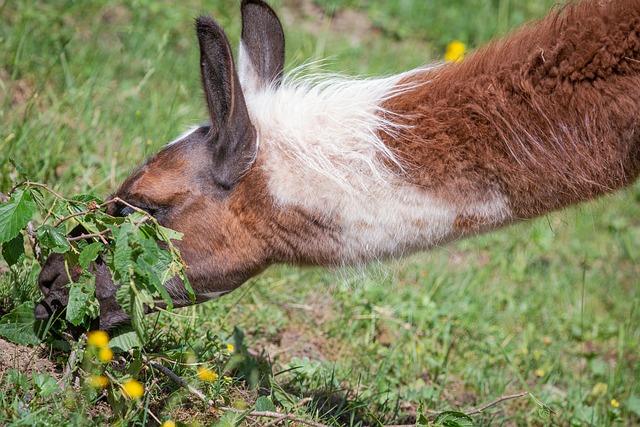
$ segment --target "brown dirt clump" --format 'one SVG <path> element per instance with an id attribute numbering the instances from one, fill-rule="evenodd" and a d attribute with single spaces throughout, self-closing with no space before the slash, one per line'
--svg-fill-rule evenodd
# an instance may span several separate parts
<path id="1" fill-rule="evenodd" d="M 60 366 L 48 359 L 44 353 L 44 349 L 40 347 L 33 348 L 22 346 L 0 339 L 0 377 L 3 377 L 6 371 L 13 369 L 19 370 L 23 374 L 29 375 L 34 371 L 41 373 L 44 372 L 57 379 L 61 376 L 61 371 Z"/>

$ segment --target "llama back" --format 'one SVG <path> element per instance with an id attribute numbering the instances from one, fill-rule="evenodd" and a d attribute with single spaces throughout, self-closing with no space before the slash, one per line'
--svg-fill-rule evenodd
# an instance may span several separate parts
<path id="1" fill-rule="evenodd" d="M 533 217 L 613 191 L 634 182 L 640 172 L 640 0 L 615 0 L 610 2 L 594 1 L 559 8 L 542 21 L 526 26 L 514 34 L 484 47 L 460 62 L 409 77 L 403 83 L 423 81 L 418 88 L 389 100 L 384 107 L 402 117 L 401 122 L 408 129 L 400 135 L 382 135 L 385 141 L 406 166 L 411 181 L 443 201 L 456 205 L 506 199 L 510 214 L 507 219 L 459 215 L 455 225 L 463 234 Z"/>

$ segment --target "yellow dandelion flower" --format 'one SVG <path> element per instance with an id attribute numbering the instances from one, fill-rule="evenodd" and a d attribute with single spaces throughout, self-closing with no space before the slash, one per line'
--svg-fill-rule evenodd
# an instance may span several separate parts
<path id="1" fill-rule="evenodd" d="M 446 50 L 444 57 L 446 61 L 458 62 L 462 60 L 464 56 L 466 50 L 466 46 L 461 42 L 456 39 L 447 45 Z"/>
<path id="2" fill-rule="evenodd" d="M 545 373 L 544 369 L 536 369 L 534 373 L 536 377 L 542 377 L 546 374 Z"/>
<path id="3" fill-rule="evenodd" d="M 165 420 L 161 425 L 161 427 L 176 427 L 176 423 L 174 421 L 170 420 Z"/>
<path id="4" fill-rule="evenodd" d="M 101 361 L 106 363 L 111 361 L 113 358 L 113 352 L 111 348 L 107 347 L 101 347 L 98 353 L 98 357 Z"/>
<path id="5" fill-rule="evenodd" d="M 599 382 L 594 385 L 594 386 L 592 390 L 591 395 L 596 398 L 599 398 L 606 394 L 606 393 L 608 389 L 608 385 L 604 383 L 600 382 Z"/>
<path id="6" fill-rule="evenodd" d="M 616 407 L 614 408 L 618 408 L 620 405 L 620 404 L 616 399 L 612 399 L 610 402 L 611 406 Z"/>
<path id="7" fill-rule="evenodd" d="M 227 351 L 231 353 L 234 352 L 235 348 L 236 347 L 232 344 L 227 344 Z"/>
<path id="8" fill-rule="evenodd" d="M 543 355 L 541 350 L 537 349 L 536 348 L 533 352 L 533 357 L 535 361 L 539 360 L 542 356 Z"/>
<path id="9" fill-rule="evenodd" d="M 91 387 L 98 388 L 104 388 L 109 384 L 109 380 L 106 376 L 98 375 L 91 375 L 89 378 L 89 383 Z"/>
<path id="10" fill-rule="evenodd" d="M 208 368 L 207 368 L 203 366 L 199 366 L 197 371 L 197 375 L 201 380 L 209 382 L 215 382 L 218 378 L 218 374 Z"/>
<path id="11" fill-rule="evenodd" d="M 87 333 L 87 344 L 100 348 L 106 347 L 109 343 L 109 337 L 108 333 L 102 330 L 94 330 Z"/>
<path id="12" fill-rule="evenodd" d="M 123 384 L 122 387 L 126 397 L 131 398 L 141 398 L 144 393 L 144 388 L 141 383 L 134 379 L 130 379 Z"/>

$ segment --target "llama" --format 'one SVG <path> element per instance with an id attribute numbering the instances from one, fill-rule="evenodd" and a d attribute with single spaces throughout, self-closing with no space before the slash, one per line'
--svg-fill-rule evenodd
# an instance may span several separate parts
<path id="1" fill-rule="evenodd" d="M 261 0 L 243 0 L 241 39 L 237 67 L 225 31 L 208 16 L 195 20 L 201 58 L 201 77 L 211 123 L 195 127 L 168 144 L 123 183 L 114 195 L 152 214 L 163 225 L 184 233 L 183 240 L 175 243 L 189 267 L 187 273 L 199 303 L 226 294 L 271 265 L 279 263 L 336 267 L 398 257 L 533 218 L 632 185 L 640 172 L 640 0 L 587 0 L 551 11 L 547 17 L 479 49 L 460 62 L 432 65 L 387 78 L 299 77 L 284 74 L 284 33 L 276 13 Z M 47 319 L 68 300 L 68 279 L 59 254 L 48 258 L 38 282 L 46 298 L 34 309 L 37 319 Z M 129 320 L 114 299 L 117 288 L 105 266 L 95 267 L 97 297 L 101 305 L 99 327 L 105 330 Z M 169 280 L 166 287 L 177 307 L 192 304 L 179 278 Z M 125 205 L 112 204 L 108 213 L 125 216 L 133 210 Z"/>

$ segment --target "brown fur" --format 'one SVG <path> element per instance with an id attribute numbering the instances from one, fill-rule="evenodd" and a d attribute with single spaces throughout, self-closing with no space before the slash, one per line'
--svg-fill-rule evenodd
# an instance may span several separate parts
<path id="1" fill-rule="evenodd" d="M 156 155 L 144 166 L 125 181 L 115 195 L 125 200 L 132 200 L 143 206 L 150 200 L 154 206 L 164 203 L 181 207 L 168 215 L 159 214 L 162 224 L 184 234 L 183 240 L 175 242 L 183 257 L 190 262 L 189 277 L 195 292 L 205 293 L 227 290 L 234 284 L 239 285 L 277 261 L 299 264 L 330 265 L 339 263 L 335 248 L 335 231 L 323 220 L 300 208 L 279 208 L 268 193 L 264 172 L 257 164 L 242 179 L 229 197 L 216 197 L 209 186 L 200 182 L 198 172 L 208 168 L 198 163 L 206 162 L 206 148 L 184 144 L 167 147 Z M 218 272 L 214 277 L 212 271 Z"/>
<path id="2" fill-rule="evenodd" d="M 399 136 L 383 135 L 385 141 L 408 166 L 410 180 L 458 207 L 497 194 L 506 195 L 515 220 L 530 218 L 598 196 L 632 183 L 640 170 L 640 0 L 592 1 L 564 7 L 550 14 L 545 20 L 527 26 L 508 38 L 496 41 L 460 62 L 409 77 L 403 83 L 425 81 L 419 88 L 390 100 L 384 107 L 407 118 L 401 121 L 410 127 Z M 455 223 L 463 229 L 474 229 L 479 225 L 468 218 L 461 218 Z"/>

